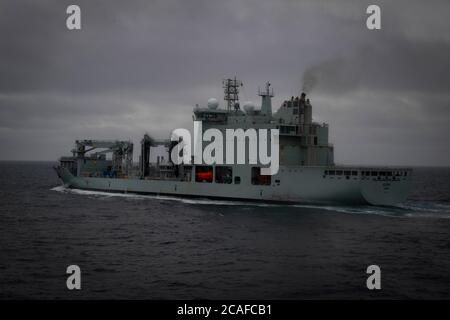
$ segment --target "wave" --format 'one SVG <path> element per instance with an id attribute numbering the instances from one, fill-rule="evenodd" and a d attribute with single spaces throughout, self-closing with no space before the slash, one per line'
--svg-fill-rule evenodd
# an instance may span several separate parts
<path id="1" fill-rule="evenodd" d="M 361 214 L 376 215 L 394 218 L 408 217 L 411 218 L 437 218 L 450 219 L 450 205 L 445 203 L 425 201 L 415 201 L 411 200 L 394 207 L 390 207 L 363 205 L 349 205 L 311 204 L 289 204 L 263 203 L 241 200 L 243 201 L 233 200 L 215 200 L 203 198 L 186 198 L 174 196 L 148 195 L 142 195 L 130 193 L 114 193 L 99 191 L 95 191 L 67 188 L 63 186 L 58 186 L 51 189 L 53 191 L 72 194 L 96 197 L 96 198 L 105 199 L 117 197 L 130 199 L 143 200 L 174 201 L 191 205 L 255 207 L 313 209 L 349 214 Z"/>
<path id="2" fill-rule="evenodd" d="M 380 207 L 365 205 L 354 205 L 350 206 L 342 205 L 304 205 L 300 204 L 298 205 L 294 205 L 295 207 L 304 208 L 318 209 L 336 212 L 342 213 L 353 214 L 372 214 L 393 217 L 399 216 L 401 215 L 395 207 L 388 208 L 386 207 Z"/>
<path id="3" fill-rule="evenodd" d="M 450 219 L 450 205 L 437 202 L 425 202 L 407 201 L 407 202 L 394 206 L 388 207 L 380 206 L 358 205 L 353 206 L 337 205 L 328 206 L 318 205 L 295 205 L 296 207 L 320 209 L 330 211 L 352 214 L 370 214 L 396 218 L 407 217 L 416 218 L 437 218 Z"/>

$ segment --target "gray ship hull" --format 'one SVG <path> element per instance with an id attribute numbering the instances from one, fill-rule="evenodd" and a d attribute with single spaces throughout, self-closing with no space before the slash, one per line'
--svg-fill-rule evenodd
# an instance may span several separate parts
<path id="1" fill-rule="evenodd" d="M 373 177 L 362 174 L 375 168 L 351 168 L 359 174 L 352 176 L 340 176 L 324 174 L 331 168 L 317 167 L 280 167 L 279 173 L 273 177 L 271 185 L 253 185 L 247 182 L 250 178 L 241 174 L 243 183 L 237 184 L 207 183 L 201 182 L 152 179 L 126 178 L 80 177 L 72 175 L 67 169 L 60 167 L 55 168 L 59 176 L 66 187 L 78 189 L 112 192 L 165 195 L 185 197 L 193 197 L 244 200 L 271 202 L 307 203 L 330 202 L 392 206 L 405 200 L 411 188 L 411 169 L 390 169 L 393 175 L 382 177 Z M 341 170 L 350 170 L 346 166 Z M 340 167 L 332 167 L 333 171 Z M 396 176 L 394 172 L 402 172 Z M 249 170 L 242 170 L 243 173 Z"/>

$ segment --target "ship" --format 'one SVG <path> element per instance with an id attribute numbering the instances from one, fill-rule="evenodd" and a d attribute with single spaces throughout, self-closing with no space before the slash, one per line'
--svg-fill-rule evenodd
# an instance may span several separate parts
<path id="1" fill-rule="evenodd" d="M 170 156 L 175 142 L 171 139 L 156 139 L 146 133 L 140 143 L 139 163 L 133 164 L 133 142 L 125 140 L 76 140 L 72 155 L 60 157 L 58 165 L 54 167 L 58 176 L 66 188 L 98 191 L 216 199 L 227 200 L 293 203 L 332 203 L 393 206 L 405 201 L 411 189 L 412 181 L 412 169 L 404 167 L 338 165 L 334 163 L 334 145 L 329 142 L 329 124 L 313 122 L 311 101 L 305 93 L 284 100 L 276 112 L 272 112 L 272 99 L 275 93 L 269 82 L 257 92 L 261 99 L 260 107 L 251 102 L 239 103 L 239 92 L 244 83 L 235 78 L 223 79 L 224 107 L 220 109 L 218 99 L 211 98 L 203 105 L 195 105 L 193 109 L 193 120 L 202 122 L 202 133 L 209 128 L 215 128 L 223 132 L 227 129 L 276 129 L 279 134 L 279 168 L 274 175 L 262 175 L 262 166 L 248 163 L 240 164 L 202 164 L 188 163 L 176 164 Z"/>

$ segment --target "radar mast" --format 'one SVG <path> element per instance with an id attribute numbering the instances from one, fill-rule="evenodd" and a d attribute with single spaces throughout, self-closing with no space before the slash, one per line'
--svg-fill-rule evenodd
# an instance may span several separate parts
<path id="1" fill-rule="evenodd" d="M 223 81 L 224 95 L 224 100 L 227 101 L 227 110 L 230 112 L 234 109 L 239 100 L 239 87 L 244 85 L 241 81 L 236 79 L 236 77 L 233 78 L 235 79 L 224 79 Z"/>

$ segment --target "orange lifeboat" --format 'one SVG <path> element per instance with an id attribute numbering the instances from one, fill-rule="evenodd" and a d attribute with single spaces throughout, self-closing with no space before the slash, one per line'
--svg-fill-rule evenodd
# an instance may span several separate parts
<path id="1" fill-rule="evenodd" d="M 196 175 L 196 181 L 199 181 L 212 182 L 213 178 L 213 172 L 211 171 L 206 171 L 204 172 L 197 172 Z"/>

